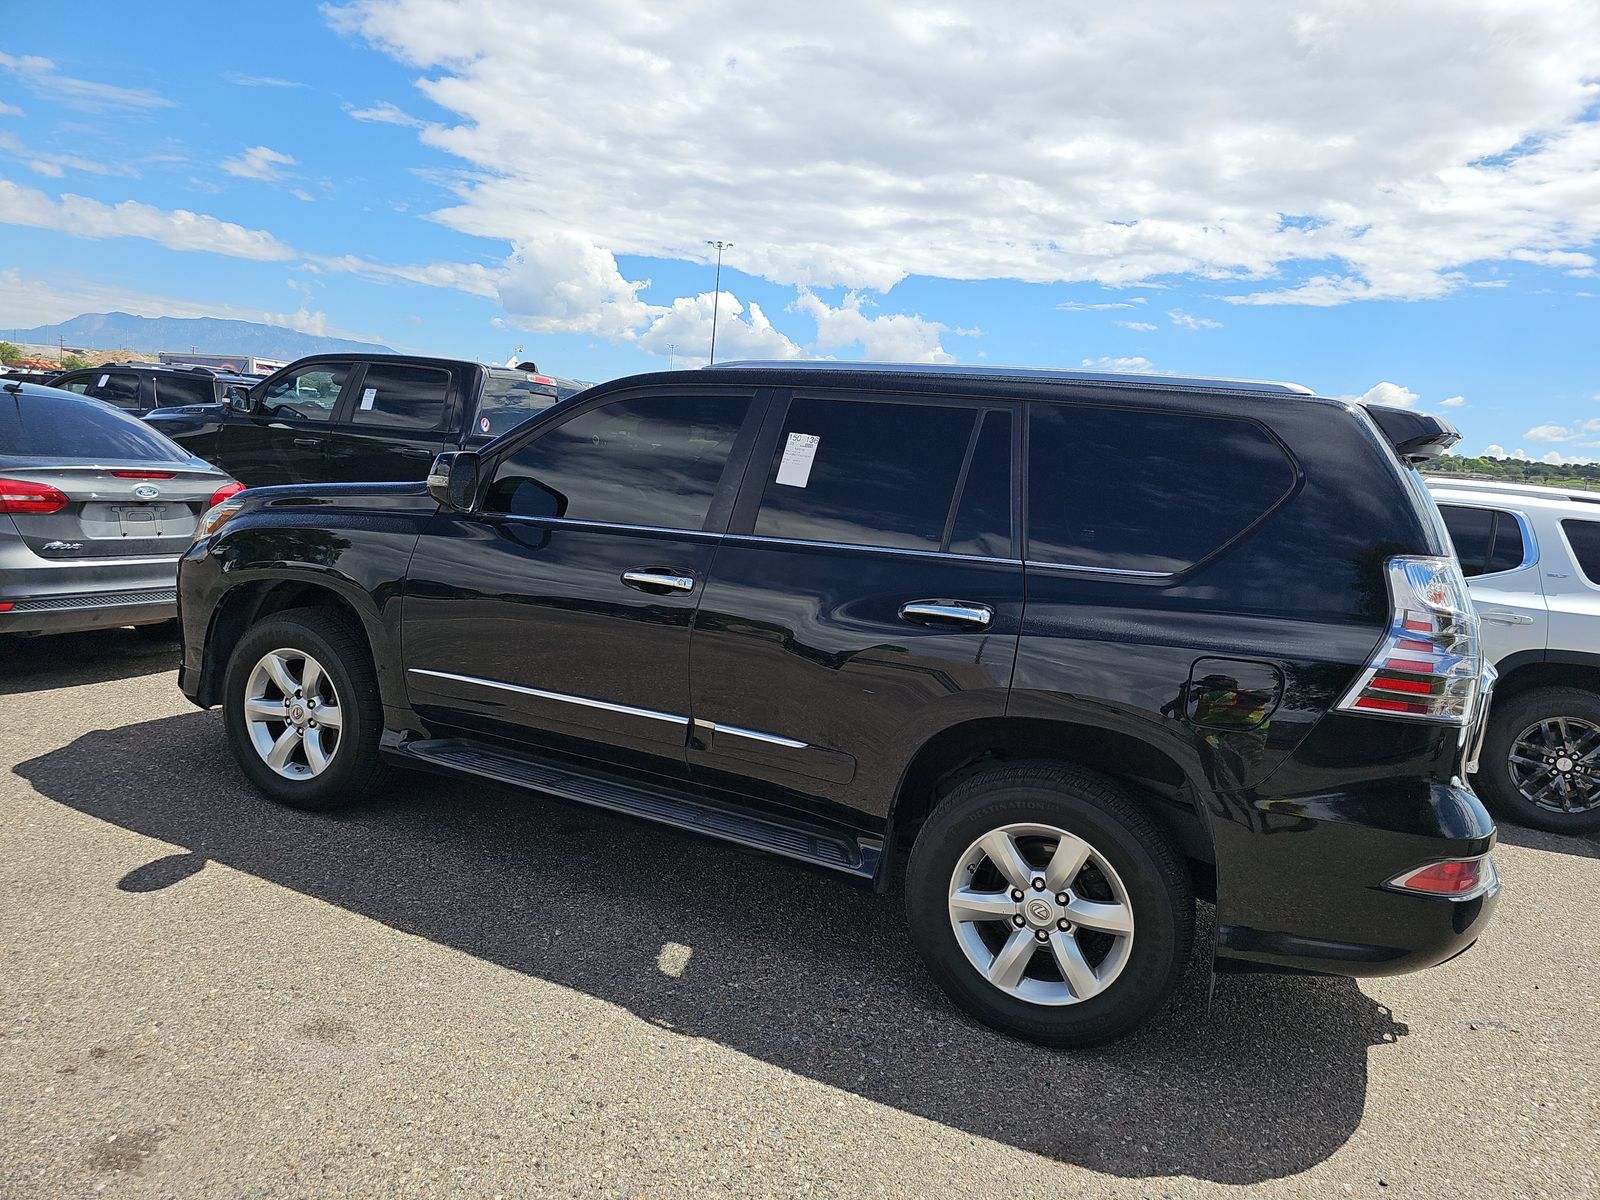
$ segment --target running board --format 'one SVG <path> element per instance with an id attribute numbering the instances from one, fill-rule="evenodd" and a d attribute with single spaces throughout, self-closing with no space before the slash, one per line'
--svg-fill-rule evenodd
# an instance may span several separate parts
<path id="1" fill-rule="evenodd" d="M 875 876 L 881 851 L 877 844 L 864 844 L 847 830 L 785 819 L 766 812 L 758 814 L 676 789 L 577 772 L 567 767 L 467 739 L 414 740 L 388 749 L 393 761 L 452 774 L 465 773 L 517 788 L 542 792 L 756 849 L 869 881 Z"/>

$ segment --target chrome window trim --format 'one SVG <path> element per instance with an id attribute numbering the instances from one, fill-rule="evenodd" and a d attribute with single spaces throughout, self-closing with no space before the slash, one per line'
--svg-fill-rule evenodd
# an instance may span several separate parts
<path id="1" fill-rule="evenodd" d="M 689 719 L 683 716 L 518 685 L 506 682 L 428 669 L 409 668 L 407 674 L 444 679 L 492 689 L 504 690 L 540 698 L 598 709 L 619 714 L 666 722 L 687 727 Z"/>
<path id="2" fill-rule="evenodd" d="M 1469 508 L 1509 515 L 1516 521 L 1523 539 L 1524 549 L 1524 558 L 1517 566 L 1466 577 L 1469 587 L 1473 580 L 1489 578 L 1525 569 L 1539 562 L 1538 545 L 1531 523 L 1525 514 L 1501 504 L 1486 503 L 1475 500 L 1459 501 L 1454 499 L 1433 497 L 1438 508 L 1449 507 Z M 1452 534 L 1452 552 L 1454 547 Z"/>
<path id="3" fill-rule="evenodd" d="M 1047 562 L 1030 559 L 1025 560 L 1027 566 L 1047 569 L 1141 578 L 1170 579 L 1175 578 L 1177 573 L 1173 572 L 1153 571 Z"/>
<path id="4" fill-rule="evenodd" d="M 768 535 L 742 534 L 727 533 L 720 536 L 725 540 L 745 543 L 768 544 L 893 554 L 908 556 L 974 562 L 1021 565 L 1021 559 L 962 554 L 946 551 L 884 546 L 873 544 L 861 544 L 776 537 Z"/>

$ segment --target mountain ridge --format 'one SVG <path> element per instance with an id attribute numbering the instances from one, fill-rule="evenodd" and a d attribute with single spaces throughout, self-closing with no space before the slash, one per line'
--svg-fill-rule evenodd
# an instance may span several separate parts
<path id="1" fill-rule="evenodd" d="M 127 349 L 143 353 L 176 352 L 252 355 L 258 357 L 291 360 L 312 354 L 348 351 L 389 351 L 393 348 L 378 343 L 310 334 L 269 324 L 228 318 L 138 317 L 123 311 L 87 313 L 54 324 L 0 331 L 16 341 L 40 344 L 64 342 L 70 346 L 98 349 Z"/>

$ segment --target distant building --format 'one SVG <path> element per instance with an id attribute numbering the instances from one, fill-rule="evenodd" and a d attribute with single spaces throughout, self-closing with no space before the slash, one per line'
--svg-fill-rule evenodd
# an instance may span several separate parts
<path id="1" fill-rule="evenodd" d="M 248 355 L 226 355 L 174 353 L 162 352 L 158 357 L 163 364 L 186 366 L 199 366 L 234 370 L 243 374 L 266 375 L 287 365 L 286 361 Z"/>

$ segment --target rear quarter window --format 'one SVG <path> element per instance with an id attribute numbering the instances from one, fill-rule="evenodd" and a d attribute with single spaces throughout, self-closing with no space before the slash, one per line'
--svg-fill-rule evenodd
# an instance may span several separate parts
<path id="1" fill-rule="evenodd" d="M 1035 402 L 1030 411 L 1027 552 L 1030 562 L 1158 574 L 1182 572 L 1222 548 L 1286 497 L 1295 485 L 1296 471 L 1284 450 L 1260 425 L 1248 420 L 1191 413 Z"/>
<path id="2" fill-rule="evenodd" d="M 1571 519 L 1560 522 L 1562 529 L 1573 551 L 1574 557 L 1584 577 L 1591 583 L 1600 584 L 1600 521 Z"/>

